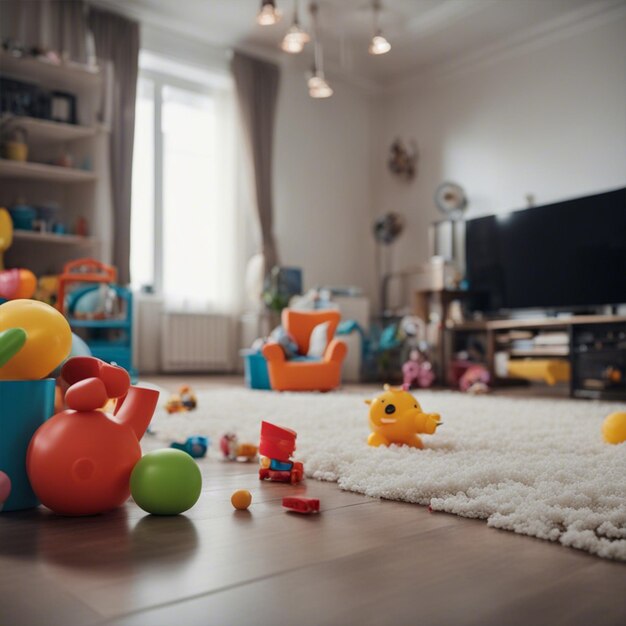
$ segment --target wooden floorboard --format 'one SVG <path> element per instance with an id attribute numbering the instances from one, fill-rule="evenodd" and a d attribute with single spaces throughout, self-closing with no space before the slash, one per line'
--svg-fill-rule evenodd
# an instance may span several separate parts
<path id="1" fill-rule="evenodd" d="M 0 515 L 0 626 L 62 625 L 67 626 L 170 626 L 264 624 L 429 624 L 499 626 L 504 624 L 609 625 L 626 624 L 626 566 L 554 544 L 489 528 L 484 521 L 464 519 L 404 503 L 373 500 L 361 495 L 340 491 L 335 484 L 308 480 L 297 486 L 258 482 L 256 464 L 234 464 L 213 458 L 201 460 L 204 493 L 198 504 L 184 516 L 163 519 L 148 516 L 131 502 L 114 513 L 88 518 L 62 518 L 40 510 Z M 323 512 L 312 518 L 284 512 L 279 504 L 286 493 L 320 497 Z M 252 491 L 254 500 L 250 512 L 235 512 L 229 502 L 232 491 L 243 487 Z M 167 383 L 175 388 L 179 381 L 172 379 Z M 147 448 L 159 443 L 146 439 Z"/>

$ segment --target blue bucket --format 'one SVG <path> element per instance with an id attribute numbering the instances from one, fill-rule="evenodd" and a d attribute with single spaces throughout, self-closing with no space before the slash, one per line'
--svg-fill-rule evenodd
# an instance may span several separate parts
<path id="1" fill-rule="evenodd" d="M 244 373 L 245 383 L 249 388 L 263 390 L 271 390 L 267 362 L 262 353 L 258 353 L 251 350 L 243 350 L 239 353 L 244 357 Z"/>
<path id="2" fill-rule="evenodd" d="M 51 416 L 54 410 L 55 386 L 54 378 L 34 381 L 0 381 L 0 470 L 9 476 L 11 483 L 11 492 L 1 511 L 6 512 L 36 507 L 39 503 L 30 485 L 26 470 L 26 454 L 31 439 L 36 430 Z"/>

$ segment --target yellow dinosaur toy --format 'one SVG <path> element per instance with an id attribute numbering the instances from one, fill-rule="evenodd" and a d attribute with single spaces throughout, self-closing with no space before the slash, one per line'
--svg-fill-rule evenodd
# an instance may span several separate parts
<path id="1" fill-rule="evenodd" d="M 413 395 L 401 388 L 394 389 L 385 384 L 383 393 L 372 400 L 365 400 L 366 404 L 370 405 L 369 416 L 369 422 L 372 432 L 368 438 L 368 445 L 374 446 L 397 444 L 423 449 L 423 443 L 417 433 L 433 434 L 438 426 L 441 425 L 439 414 L 428 414 L 423 412 L 419 404 Z"/>

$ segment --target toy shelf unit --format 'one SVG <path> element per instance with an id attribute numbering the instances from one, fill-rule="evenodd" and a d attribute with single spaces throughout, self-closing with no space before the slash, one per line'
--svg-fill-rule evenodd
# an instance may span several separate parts
<path id="1" fill-rule="evenodd" d="M 495 385 L 542 381 L 551 386 L 561 383 L 563 388 L 568 388 L 570 397 L 615 400 L 626 400 L 626 316 L 608 315 L 571 315 L 555 318 L 519 319 L 467 322 L 447 325 L 445 330 L 444 361 L 448 372 L 461 349 L 470 353 L 470 358 L 483 363 L 488 369 Z"/>
<path id="2" fill-rule="evenodd" d="M 135 377 L 135 371 L 133 367 L 133 296 L 130 290 L 116 283 L 117 276 L 115 268 L 91 259 L 79 259 L 66 265 L 62 274 L 59 278 L 59 297 L 58 308 L 65 314 L 73 331 L 85 341 L 93 356 L 122 367 Z"/>
<path id="3" fill-rule="evenodd" d="M 110 247 L 110 242 L 92 233 L 109 233 L 110 195 L 108 188 L 108 130 L 103 122 L 106 116 L 103 106 L 104 80 L 99 68 L 70 62 L 53 62 L 30 56 L 17 57 L 3 50 L 0 54 L 0 139 L 3 147 L 0 156 L 0 206 L 8 208 L 14 223 L 14 241 L 6 256 L 7 267 L 25 267 L 37 275 L 58 274 L 67 262 L 87 254 L 92 257 L 102 258 Z"/>

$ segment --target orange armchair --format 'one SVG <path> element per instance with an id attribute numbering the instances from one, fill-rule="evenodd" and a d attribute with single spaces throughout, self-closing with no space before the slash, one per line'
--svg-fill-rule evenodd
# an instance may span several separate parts
<path id="1" fill-rule="evenodd" d="M 263 349 L 263 354 L 267 361 L 271 386 L 273 390 L 288 391 L 309 391 L 313 390 L 326 391 L 336 388 L 340 384 L 342 363 L 347 353 L 347 347 L 345 343 L 333 338 L 341 317 L 339 312 L 334 310 L 312 311 L 297 311 L 284 309 L 282 315 L 282 323 L 287 332 L 294 338 L 297 343 L 300 354 L 307 355 L 311 333 L 318 324 L 329 322 L 327 345 L 321 362 L 310 362 L 288 361 L 282 348 L 276 343 L 267 343 Z"/>

